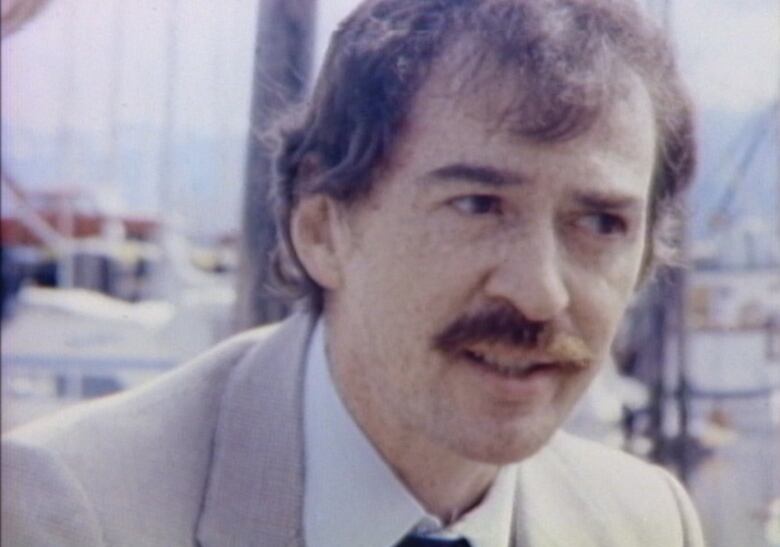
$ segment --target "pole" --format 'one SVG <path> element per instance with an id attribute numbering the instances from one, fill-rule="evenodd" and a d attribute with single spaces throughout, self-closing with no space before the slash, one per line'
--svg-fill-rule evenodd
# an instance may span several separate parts
<path id="1" fill-rule="evenodd" d="M 686 206 L 680 220 L 679 246 L 680 266 L 675 270 L 672 309 L 671 314 L 675 319 L 674 323 L 676 347 L 675 355 L 676 359 L 675 397 L 677 408 L 677 435 L 675 440 L 673 453 L 681 483 L 688 484 L 691 468 L 690 455 L 688 449 L 690 445 L 691 388 L 689 380 L 690 358 L 688 317 L 690 274 L 694 266 L 691 259 L 690 244 L 690 225 L 687 211 L 690 209 Z M 669 40 L 673 46 L 673 28 L 671 0 L 660 0 L 661 21 Z M 687 204 L 689 196 L 685 195 L 683 203 Z"/>
<path id="2" fill-rule="evenodd" d="M 683 272 L 667 266 L 661 266 L 658 272 L 645 288 L 636 310 L 630 315 L 631 325 L 629 337 L 627 356 L 622 363 L 623 368 L 644 384 L 649 392 L 650 398 L 647 409 L 648 423 L 640 430 L 635 430 L 630 422 L 624 434 L 627 439 L 634 435 L 643 433 L 651 438 L 653 447 L 649 455 L 654 461 L 665 465 L 680 460 L 681 437 L 677 434 L 683 432 L 687 436 L 688 408 L 684 400 L 688 395 L 687 376 L 683 370 L 686 366 L 685 333 L 681 334 L 683 323 L 686 279 Z M 645 5 L 670 36 L 672 30 L 670 0 L 647 0 Z M 681 411 L 675 415 L 671 414 L 668 398 L 671 389 L 675 406 Z M 682 236 L 680 252 L 687 257 L 687 236 Z M 667 434 L 672 424 L 676 429 L 674 436 Z M 683 223 L 681 230 L 686 232 L 687 226 Z M 674 367 L 673 363 L 682 366 Z"/>
<path id="3" fill-rule="evenodd" d="M 63 18 L 64 48 L 66 53 L 62 68 L 60 86 L 61 84 L 60 123 L 57 134 L 57 144 L 61 165 L 59 182 L 64 194 L 68 192 L 70 187 L 79 187 L 83 182 L 83 171 L 78 164 L 74 140 L 74 126 L 71 121 L 75 94 L 75 66 L 74 55 L 76 40 L 76 29 L 72 20 Z M 75 286 L 76 276 L 75 257 L 72 252 L 60 254 L 57 261 L 57 287 L 62 288 L 71 288 Z M 68 204 L 66 199 L 63 195 L 56 204 L 57 210 L 57 227 L 60 232 L 67 237 L 74 237 L 73 229 L 72 204 Z"/>
<path id="4" fill-rule="evenodd" d="M 165 76 L 163 94 L 163 113 L 162 126 L 160 134 L 160 152 L 158 158 L 158 184 L 157 188 L 158 200 L 158 209 L 162 218 L 175 211 L 172 197 L 174 193 L 171 187 L 173 182 L 171 176 L 173 127 L 174 121 L 174 103 L 177 74 L 177 30 L 178 0 L 168 0 L 165 41 Z"/>
<path id="5" fill-rule="evenodd" d="M 676 445 L 678 470 L 680 479 L 684 484 L 688 482 L 691 469 L 688 448 L 690 441 L 690 397 L 691 393 L 689 381 L 690 356 L 689 351 L 688 302 L 690 275 L 688 268 L 693 266 L 690 264 L 689 233 L 689 224 L 685 218 L 681 222 L 680 251 L 683 266 L 677 269 L 675 299 L 676 332 L 677 387 L 676 394 L 678 409 L 679 430 Z"/>
<path id="6" fill-rule="evenodd" d="M 285 111 L 305 96 L 312 66 L 316 0 L 261 0 L 256 43 L 250 128 L 243 203 L 242 236 L 235 322 L 236 329 L 247 328 L 282 318 L 288 310 L 286 305 L 267 291 L 270 280 L 269 254 L 275 243 L 276 235 L 268 198 L 271 175 L 271 152 L 262 138 Z"/>

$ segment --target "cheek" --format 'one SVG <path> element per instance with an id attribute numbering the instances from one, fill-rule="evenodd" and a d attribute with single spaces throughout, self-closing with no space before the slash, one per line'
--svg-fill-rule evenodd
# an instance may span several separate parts
<path id="1" fill-rule="evenodd" d="M 391 223 L 383 223 L 378 227 L 368 225 L 360 235 L 359 244 L 349 258 L 344 271 L 343 299 L 348 300 L 351 309 L 360 308 L 363 325 L 357 326 L 368 328 L 371 322 L 370 331 L 379 331 L 385 339 L 397 341 L 398 334 L 411 330 L 412 326 L 419 326 L 430 314 L 429 303 L 435 288 L 436 272 L 431 271 L 438 262 L 432 252 L 435 247 L 409 227 L 402 218 Z"/>
<path id="2" fill-rule="evenodd" d="M 368 279 L 376 290 L 390 291 L 384 297 L 405 300 L 415 300 L 416 306 L 425 306 L 425 301 L 438 298 L 438 293 L 445 293 L 465 282 L 473 273 L 480 261 L 474 245 L 469 244 L 452 226 L 443 226 L 436 215 L 409 214 L 377 223 L 362 234 L 360 247 L 350 276 L 358 282 Z"/>
<path id="3" fill-rule="evenodd" d="M 618 326 L 633 295 L 631 276 L 626 276 L 617 283 L 611 282 L 607 279 L 602 279 L 585 284 L 579 298 L 577 300 L 578 304 L 573 313 L 583 335 L 588 339 L 594 350 L 601 354 L 608 352 Z"/>

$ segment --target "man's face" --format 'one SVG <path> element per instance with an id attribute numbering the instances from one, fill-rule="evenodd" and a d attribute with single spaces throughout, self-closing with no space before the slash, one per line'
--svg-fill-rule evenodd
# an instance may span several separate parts
<path id="1" fill-rule="evenodd" d="M 637 280 L 645 240 L 647 203 L 655 154 L 653 119 L 649 99 L 637 79 L 628 80 L 626 95 L 615 102 L 586 133 L 561 143 L 538 143 L 510 134 L 498 119 L 509 88 L 495 83 L 476 93 L 455 93 L 453 80 L 436 73 L 417 95 L 407 128 L 387 168 L 379 173 L 369 200 L 345 212 L 347 229 L 339 238 L 340 283 L 330 289 L 326 316 L 330 333 L 329 350 L 339 390 L 360 424 L 382 451 L 426 443 L 478 462 L 503 463 L 528 457 L 548 440 L 591 380 L 607 352 Z"/>

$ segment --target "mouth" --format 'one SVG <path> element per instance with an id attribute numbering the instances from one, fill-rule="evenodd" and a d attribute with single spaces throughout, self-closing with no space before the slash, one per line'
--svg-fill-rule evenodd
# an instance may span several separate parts
<path id="1" fill-rule="evenodd" d="M 550 361 L 539 362 L 508 359 L 486 354 L 474 349 L 463 349 L 461 355 L 470 363 L 490 372 L 506 378 L 519 379 L 524 379 L 541 374 L 561 371 L 567 368 L 565 363 Z"/>

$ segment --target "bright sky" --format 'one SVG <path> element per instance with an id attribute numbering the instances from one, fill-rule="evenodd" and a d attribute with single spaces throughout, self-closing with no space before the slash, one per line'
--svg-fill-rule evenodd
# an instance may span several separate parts
<path id="1" fill-rule="evenodd" d="M 120 124 L 162 124 L 167 65 L 166 38 L 169 17 L 175 17 L 176 39 L 174 61 L 178 67 L 173 100 L 176 105 L 174 124 L 177 130 L 210 133 L 218 130 L 239 131 L 246 128 L 256 13 L 255 1 L 236 0 L 219 3 L 208 0 L 180 0 L 174 16 L 172 1 L 148 0 L 52 0 L 40 16 L 2 44 L 2 105 L 3 121 L 51 132 L 64 122 L 76 130 L 105 132 L 113 119 Z"/>
<path id="2" fill-rule="evenodd" d="M 768 104 L 777 99 L 780 88 L 780 2 L 772 0 L 672 0 L 675 41 L 681 55 L 681 65 L 700 109 L 714 109 L 747 112 Z"/>

